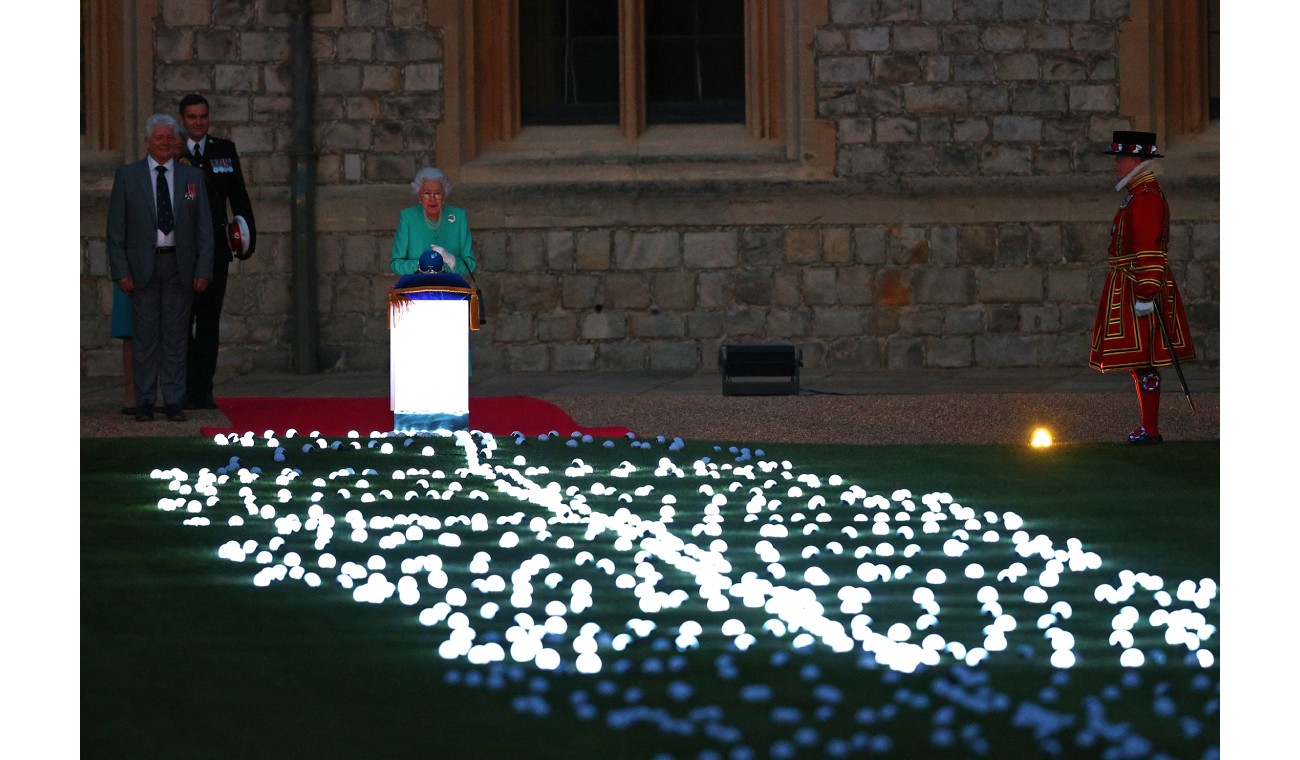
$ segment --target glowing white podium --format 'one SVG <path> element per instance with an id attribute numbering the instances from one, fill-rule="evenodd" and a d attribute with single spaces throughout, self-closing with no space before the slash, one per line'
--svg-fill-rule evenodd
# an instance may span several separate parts
<path id="1" fill-rule="evenodd" d="M 461 278 L 453 274 L 417 275 L 402 277 L 389 294 L 390 358 L 390 407 L 394 416 L 394 432 L 416 432 L 469 430 L 468 378 L 469 374 L 469 331 L 478 329 L 477 293 Z"/>

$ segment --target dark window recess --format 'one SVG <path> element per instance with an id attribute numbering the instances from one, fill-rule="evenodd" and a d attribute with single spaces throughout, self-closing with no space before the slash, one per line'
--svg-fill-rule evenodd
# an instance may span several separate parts
<path id="1" fill-rule="evenodd" d="M 744 123 L 744 0 L 645 0 L 645 35 L 646 119 L 648 124 L 716 123 Z"/>
<path id="2" fill-rule="evenodd" d="M 618 124 L 619 107 L 618 16 L 616 0 L 520 0 L 520 63 L 521 125 Z"/>

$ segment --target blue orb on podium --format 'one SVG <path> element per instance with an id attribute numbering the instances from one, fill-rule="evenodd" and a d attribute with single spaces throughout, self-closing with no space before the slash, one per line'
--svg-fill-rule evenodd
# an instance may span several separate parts
<path id="1" fill-rule="evenodd" d="M 431 249 L 423 253 L 420 258 L 418 264 L 418 272 L 429 274 L 442 272 L 444 269 L 444 262 L 443 258 L 439 252 Z"/>

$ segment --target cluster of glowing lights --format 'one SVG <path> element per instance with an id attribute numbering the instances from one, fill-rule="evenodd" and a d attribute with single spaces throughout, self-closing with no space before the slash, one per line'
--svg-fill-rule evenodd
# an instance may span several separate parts
<path id="1" fill-rule="evenodd" d="M 948 659 L 975 665 L 1008 648 L 1012 637 L 1027 629 L 1004 610 L 999 587 L 1031 606 L 1033 626 L 1051 643 L 1051 665 L 1066 669 L 1079 662 L 1068 603 L 1051 599 L 1064 573 L 1099 571 L 1102 559 L 1071 537 L 1062 547 L 1045 535 L 1030 536 L 1018 515 L 965 508 L 945 492 L 873 494 L 836 476 L 796 475 L 791 462 L 737 457 L 737 464 L 711 462 L 707 457 L 683 464 L 661 456 L 651 468 L 624 461 L 602 474 L 578 457 L 563 472 L 565 479 L 597 478 L 585 488 L 549 479 L 549 470 L 516 454 L 509 464 L 494 464 L 495 438 L 461 432 L 438 441 L 461 451 L 464 462 L 449 475 L 439 468 L 410 467 L 382 475 L 373 468 L 341 468 L 308 482 L 300 470 L 286 466 L 274 477 L 274 489 L 254 491 L 264 474 L 238 466 L 238 456 L 216 472 L 204 469 L 193 478 L 177 469 L 154 472 L 177 496 L 158 500 L 161 510 L 185 509 L 190 525 L 205 525 L 213 513 L 234 529 L 253 519 L 272 523 L 277 535 L 265 543 L 228 541 L 217 552 L 225 559 L 262 565 L 253 578 L 257 586 L 297 579 L 313 587 L 329 581 L 351 591 L 356 602 L 421 605 L 420 622 L 447 632 L 437 651 L 444 657 L 492 662 L 508 657 L 549 670 L 568 659 L 583 673 L 601 669 L 600 648 L 590 622 L 560 648 L 543 645 L 547 634 L 563 636 L 594 603 L 589 580 L 572 582 L 568 602 L 550 601 L 539 612 L 533 594 L 535 579 L 552 565 L 592 563 L 618 592 L 631 594 L 646 620 L 695 600 L 720 617 L 736 605 L 766 613 L 767 621 L 751 632 L 733 616 L 713 623 L 688 621 L 675 639 L 680 650 L 693 647 L 706 632 L 721 634 L 743 651 L 763 637 L 788 638 L 793 646 L 823 646 L 835 652 L 870 651 L 880 662 L 904 673 Z M 1203 645 L 1217 633 L 1199 612 L 1177 606 L 1185 601 L 1203 610 L 1217 592 L 1213 580 L 1182 581 L 1175 599 L 1155 576 L 1123 570 L 1117 586 L 1097 585 L 1095 601 L 1118 606 L 1140 592 L 1152 596 L 1159 609 L 1145 623 L 1165 630 L 1165 643 L 1191 651 L 1202 666 L 1213 665 L 1213 654 Z M 438 550 L 454 549 L 489 532 L 504 550 L 533 545 L 538 552 L 514 569 L 496 569 L 488 552 L 479 551 L 467 568 L 445 568 Z M 937 589 L 951 605 L 977 607 L 989 620 L 982 639 L 964 640 L 945 630 Z M 1136 606 L 1116 615 L 1108 644 L 1126 667 L 1146 661 L 1134 635 Z M 968 585 L 946 586 L 949 574 L 935 560 L 962 560 L 978 545 L 984 564 L 998 546 L 1008 560 L 996 569 L 970 560 L 959 568 L 966 581 L 983 581 L 972 600 L 959 597 Z M 916 614 L 900 620 L 877 620 L 870 614 L 873 595 L 911 588 Z M 493 622 L 502 611 L 515 611 L 505 632 L 511 648 L 475 642 L 477 621 Z M 688 521 L 675 495 L 657 493 L 656 482 L 701 478 Z M 731 546 L 722 537 L 728 520 L 758 524 L 759 540 L 749 549 Z M 338 562 L 328 549 L 339 541 L 350 548 L 373 547 L 365 562 Z M 504 497 L 518 510 L 492 519 L 470 505 Z M 285 537 L 300 532 L 311 536 L 315 557 L 284 551 Z M 389 455 L 399 449 L 383 437 L 353 438 L 348 443 Z M 832 573 L 814 560 L 856 559 L 855 578 Z M 314 437 L 301 451 L 339 449 L 338 443 Z M 417 545 L 422 553 L 389 566 L 385 552 L 409 553 Z M 748 557 L 757 557 L 765 572 L 736 572 Z M 286 450 L 273 434 L 264 440 L 282 463 Z M 544 575 L 548 589 L 562 583 L 564 569 Z M 809 564 L 795 576 L 785 569 L 794 556 Z M 247 435 L 218 441 L 248 447 L 257 444 Z M 410 507 L 396 517 L 372 513 L 396 505 Z M 629 623 L 630 631 L 609 631 L 608 648 L 616 635 L 645 636 Z M 422 445 L 420 454 L 439 463 L 434 446 Z M 670 572 L 672 588 L 659 587 Z M 808 541 L 795 553 L 788 544 Z"/>
<path id="2" fill-rule="evenodd" d="M 1213 668 L 1216 630 L 1203 613 L 1218 595 L 1213 579 L 1185 580 L 1170 588 L 1158 576 L 1126 570 L 1101 576 L 1103 560 L 1074 537 L 1062 543 L 1029 531 L 1017 513 L 966 508 L 944 492 L 875 494 L 836 475 L 800 474 L 791 462 L 767 459 L 761 451 L 731 450 L 733 462 L 640 454 L 602 471 L 576 456 L 561 470 L 528 461 L 526 439 L 515 437 L 516 454 L 504 456 L 492 435 L 461 433 L 425 438 L 351 435 L 345 442 L 287 432 L 285 442 L 268 431 L 260 442 L 251 434 L 217 438 L 222 447 L 270 448 L 279 471 L 267 474 L 232 455 L 225 466 L 191 475 L 176 468 L 152 472 L 169 490 L 157 507 L 183 513 L 188 526 L 220 525 L 255 536 L 223 543 L 216 552 L 224 561 L 255 564 L 254 586 L 288 582 L 343 589 L 358 603 L 409 606 L 440 657 L 475 667 L 520 667 L 598 676 L 638 641 L 666 638 L 682 654 L 720 637 L 733 651 L 822 649 L 835 655 L 857 655 L 902 674 L 950 662 L 976 668 L 992 658 L 1046 651 L 1051 666 L 1063 672 L 1085 661 L 1135 668 L 1164 658 L 1163 647 L 1186 652 L 1189 664 Z M 1070 622 L 1086 599 L 1064 598 L 1063 581 L 1074 574 L 1093 587 L 1094 614 L 1112 620 L 1108 639 L 1083 641 Z M 363 450 L 383 457 L 403 453 L 402 466 L 386 469 L 344 466 L 315 477 L 292 465 L 313 466 L 316 454 Z M 610 597 L 635 616 L 610 626 Z M 979 610 L 981 626 L 952 624 L 968 610 Z M 681 439 L 673 439 L 669 454 L 682 451 Z"/>

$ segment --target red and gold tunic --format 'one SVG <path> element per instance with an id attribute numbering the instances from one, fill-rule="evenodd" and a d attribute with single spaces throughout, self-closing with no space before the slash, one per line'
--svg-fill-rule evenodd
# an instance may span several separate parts
<path id="1" fill-rule="evenodd" d="M 1168 205 L 1153 173 L 1148 170 L 1131 179 L 1127 186 L 1128 192 L 1114 218 L 1108 255 L 1109 268 L 1095 320 L 1089 359 L 1089 366 L 1104 372 L 1150 366 L 1165 366 L 1173 363 L 1154 315 L 1138 318 L 1134 310 L 1135 301 L 1159 298 L 1158 306 L 1163 314 L 1173 348 L 1180 363 L 1195 360 L 1195 353 L 1181 297 L 1168 266 L 1169 212 Z"/>

